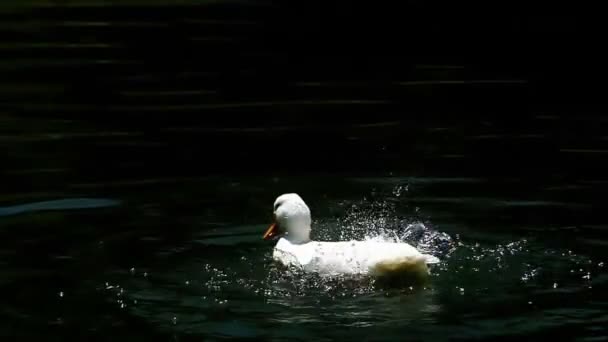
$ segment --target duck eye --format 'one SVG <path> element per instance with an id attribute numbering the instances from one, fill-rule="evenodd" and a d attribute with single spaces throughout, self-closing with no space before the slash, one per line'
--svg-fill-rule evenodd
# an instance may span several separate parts
<path id="1" fill-rule="evenodd" d="M 274 211 L 276 211 L 278 207 L 283 203 L 281 202 L 277 202 L 274 206 Z"/>

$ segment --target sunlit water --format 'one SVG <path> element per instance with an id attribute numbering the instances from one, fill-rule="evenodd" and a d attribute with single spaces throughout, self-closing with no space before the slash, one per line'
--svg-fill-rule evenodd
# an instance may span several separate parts
<path id="1" fill-rule="evenodd" d="M 608 267 L 601 253 L 586 254 L 586 248 L 570 248 L 567 243 L 557 244 L 543 233 L 498 233 L 467 229 L 448 220 L 433 220 L 432 210 L 408 204 L 408 199 L 417 194 L 407 188 L 417 181 L 402 179 L 383 183 L 351 179 L 343 182 L 368 190 L 366 195 L 304 198 L 311 204 L 314 219 L 313 238 L 323 240 L 376 239 L 408 242 L 440 258 L 442 263 L 432 266 L 429 282 L 415 287 L 378 283 L 372 276 L 321 276 L 283 268 L 271 261 L 272 244 L 261 239 L 269 213 L 249 210 L 270 211 L 274 192 L 255 193 L 271 201 L 258 203 L 236 217 L 217 216 L 232 209 L 221 205 L 182 211 L 183 217 L 166 218 L 162 204 L 121 204 L 111 201 L 83 201 L 84 209 L 78 209 L 72 202 L 44 203 L 44 210 L 26 218 L 16 215 L 13 219 L 35 220 L 44 214 L 52 225 L 52 215 L 58 211 L 65 215 L 59 222 L 69 222 L 79 229 L 54 240 L 59 247 L 44 252 L 30 249 L 31 255 L 22 260 L 18 251 L 3 250 L 6 272 L 2 279 L 7 299 L 4 316 L 27 319 L 24 327 L 43 328 L 61 336 L 70 336 L 75 328 L 125 338 L 129 336 L 171 336 L 176 339 L 217 338 L 255 338 L 279 340 L 295 340 L 356 338 L 364 334 L 367 340 L 390 340 L 411 336 L 418 340 L 436 340 L 527 336 L 602 337 L 608 322 L 607 305 Z M 303 185 L 301 180 L 277 182 L 291 187 Z M 49 242 L 50 236 L 34 236 L 34 232 L 21 234 Z M 43 244 L 24 241 L 22 250 Z M 113 204 L 110 208 L 97 208 L 96 204 Z M 78 244 L 68 241 L 80 234 Z M 255 180 L 242 186 L 256 187 Z M 22 337 L 34 331 L 20 330 Z M 234 205 L 243 205 L 243 199 L 234 201 Z M 133 326 L 143 329 L 129 333 Z M 97 232 L 103 225 L 106 232 Z"/>

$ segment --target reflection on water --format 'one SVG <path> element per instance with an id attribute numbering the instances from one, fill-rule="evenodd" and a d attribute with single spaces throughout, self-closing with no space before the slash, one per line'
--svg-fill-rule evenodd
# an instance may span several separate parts
<path id="1" fill-rule="evenodd" d="M 6 216 L 38 211 L 57 210 L 82 209 L 108 207 L 117 205 L 121 202 L 115 200 L 103 199 L 76 198 L 74 199 L 65 199 L 46 201 L 37 202 L 4 207 L 0 207 L 0 216 Z"/>

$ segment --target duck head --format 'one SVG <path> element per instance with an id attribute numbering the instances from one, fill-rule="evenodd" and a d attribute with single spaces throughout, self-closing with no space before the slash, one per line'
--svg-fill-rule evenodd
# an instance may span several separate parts
<path id="1" fill-rule="evenodd" d="M 305 243 L 310 241 L 311 221 L 311 216 L 310 209 L 299 195 L 294 193 L 288 193 L 277 197 L 274 203 L 273 218 L 273 222 L 262 237 L 266 240 L 270 240 L 281 236 L 293 243 Z"/>

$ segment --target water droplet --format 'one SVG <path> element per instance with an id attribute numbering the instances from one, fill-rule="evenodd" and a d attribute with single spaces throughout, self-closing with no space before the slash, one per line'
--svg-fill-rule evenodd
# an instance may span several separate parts
<path id="1" fill-rule="evenodd" d="M 599 262 L 598 265 L 599 267 L 603 267 L 604 266 L 604 262 Z"/>
<path id="2" fill-rule="evenodd" d="M 62 291 L 59 292 L 59 297 L 62 298 L 64 297 L 64 292 Z"/>
<path id="3" fill-rule="evenodd" d="M 404 187 L 400 185 L 399 185 L 395 187 L 393 191 L 393 195 L 397 197 L 400 197 L 403 192 L 406 191 L 407 191 L 407 187 Z"/>
<path id="4" fill-rule="evenodd" d="M 190 285 L 190 281 L 186 280 L 188 281 L 185 281 L 185 285 L 188 285 L 186 286 Z"/>
<path id="5" fill-rule="evenodd" d="M 135 269 L 133 266 L 130 270 L 131 275 L 132 274 L 135 274 Z"/>
<path id="6" fill-rule="evenodd" d="M 556 283 L 554 283 L 553 286 L 554 289 L 558 287 L 558 284 Z"/>
<path id="7" fill-rule="evenodd" d="M 529 301 L 528 304 L 531 305 L 534 303 L 531 301 Z"/>
<path id="8" fill-rule="evenodd" d="M 133 304 L 137 305 L 135 304 L 137 304 L 137 300 L 135 299 L 134 298 Z"/>
<path id="9" fill-rule="evenodd" d="M 174 316 L 172 319 L 172 322 L 175 326 L 177 323 L 177 317 Z"/>
<path id="10" fill-rule="evenodd" d="M 146 277 L 148 276 L 147 272 L 144 272 L 143 276 Z"/>

